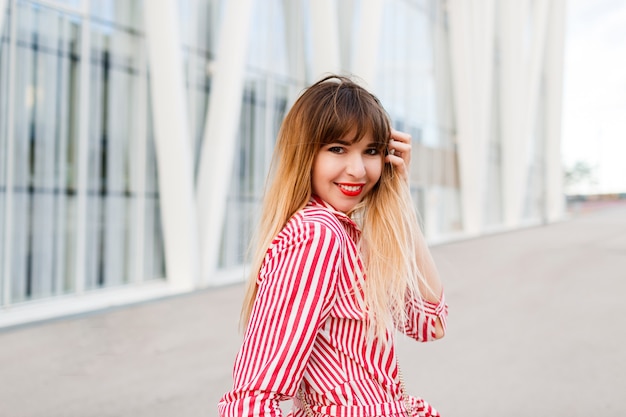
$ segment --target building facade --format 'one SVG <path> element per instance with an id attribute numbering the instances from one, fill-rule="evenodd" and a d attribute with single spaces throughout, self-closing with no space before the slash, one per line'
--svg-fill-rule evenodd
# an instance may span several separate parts
<path id="1" fill-rule="evenodd" d="M 564 209 L 561 185 L 560 134 L 565 0 L 545 2 L 519 0 L 0 0 L 0 327 L 145 300 L 243 280 L 248 241 L 254 226 L 275 138 L 283 116 L 303 88 L 329 72 L 352 74 L 380 98 L 397 129 L 411 133 L 415 150 L 410 183 L 428 240 L 437 242 L 559 220 Z"/>

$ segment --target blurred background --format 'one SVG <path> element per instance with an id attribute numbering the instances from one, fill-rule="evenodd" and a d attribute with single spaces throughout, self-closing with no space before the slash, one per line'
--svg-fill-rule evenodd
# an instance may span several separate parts
<path id="1" fill-rule="evenodd" d="M 626 43 L 626 2 L 618 0 L 590 1 L 584 0 L 568 0 L 568 18 L 564 78 L 563 134 L 562 157 L 566 173 L 565 192 L 569 195 L 577 195 L 623 193 L 626 189 L 626 165 L 622 157 L 626 152 L 626 97 Z"/>
<path id="2" fill-rule="evenodd" d="M 45 321 L 180 295 L 214 294 L 215 319 L 224 312 L 220 293 L 238 305 L 238 296 L 228 293 L 245 279 L 246 252 L 258 211 L 273 146 L 282 119 L 303 88 L 329 73 L 351 74 L 381 99 L 396 128 L 412 134 L 414 153 L 410 183 L 429 243 L 440 245 L 563 223 L 582 213 L 621 204 L 626 197 L 626 1 L 613 0 L 0 0 L 0 329 L 22 329 Z M 224 362 L 230 366 L 237 346 L 233 344 Z"/>

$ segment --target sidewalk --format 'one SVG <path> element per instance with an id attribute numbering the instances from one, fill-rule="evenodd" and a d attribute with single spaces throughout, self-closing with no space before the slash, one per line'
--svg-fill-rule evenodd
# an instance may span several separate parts
<path id="1" fill-rule="evenodd" d="M 446 417 L 498 416 L 503 417 L 593 416 L 618 417 L 626 415 L 624 392 L 626 385 L 626 301 L 626 204 L 587 213 L 561 223 L 438 246 L 432 250 L 443 276 L 450 308 L 448 335 L 442 341 L 420 345 L 402 338 L 399 343 L 399 355 L 408 390 L 427 399 Z M 216 416 L 216 401 L 230 386 L 231 367 L 240 342 L 237 324 L 243 286 L 237 285 L 95 314 L 0 332 L 0 417 L 89 417 L 96 416 L 169 417 Z"/>

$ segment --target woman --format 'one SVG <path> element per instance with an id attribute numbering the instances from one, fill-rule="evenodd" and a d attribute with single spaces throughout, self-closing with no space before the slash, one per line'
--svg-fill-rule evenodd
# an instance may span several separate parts
<path id="1" fill-rule="evenodd" d="M 388 117 L 377 98 L 348 78 L 330 75 L 310 87 L 297 100 L 285 118 L 278 137 L 264 201 L 255 254 L 242 313 L 242 323 L 246 325 L 245 337 L 235 363 L 233 389 L 224 395 L 218 406 L 221 416 L 281 416 L 280 401 L 294 399 L 293 416 L 439 416 L 423 399 L 406 395 L 399 373 L 394 344 L 394 333 L 398 330 L 419 341 L 436 340 L 445 334 L 447 308 L 437 271 L 418 224 L 408 185 L 411 140 L 408 135 L 391 129 Z"/>

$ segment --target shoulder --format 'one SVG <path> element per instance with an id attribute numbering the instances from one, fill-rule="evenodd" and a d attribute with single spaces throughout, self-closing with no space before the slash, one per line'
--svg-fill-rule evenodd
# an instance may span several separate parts
<path id="1" fill-rule="evenodd" d="M 313 206 L 309 205 L 302 209 L 299 213 L 303 223 L 311 225 L 316 224 L 320 227 L 328 230 L 328 232 L 332 233 L 338 237 L 343 237 L 346 233 L 344 227 L 341 222 L 337 217 L 337 216 L 327 209 L 323 207 Z"/>
<path id="2" fill-rule="evenodd" d="M 295 213 L 276 237 L 270 247 L 270 251 L 280 250 L 290 246 L 297 245 L 307 242 L 316 243 L 322 243 L 336 245 L 343 248 L 346 237 L 346 233 L 341 223 L 334 214 L 322 207 L 307 206 Z"/>
<path id="3" fill-rule="evenodd" d="M 345 239 L 341 231 L 341 225 L 337 221 L 332 219 L 332 214 L 312 213 L 302 208 L 287 223 L 275 238 L 268 249 L 259 274 L 259 282 L 265 281 L 266 276 L 271 276 L 286 267 L 314 271 L 336 271 L 341 264 L 345 251 Z"/>

